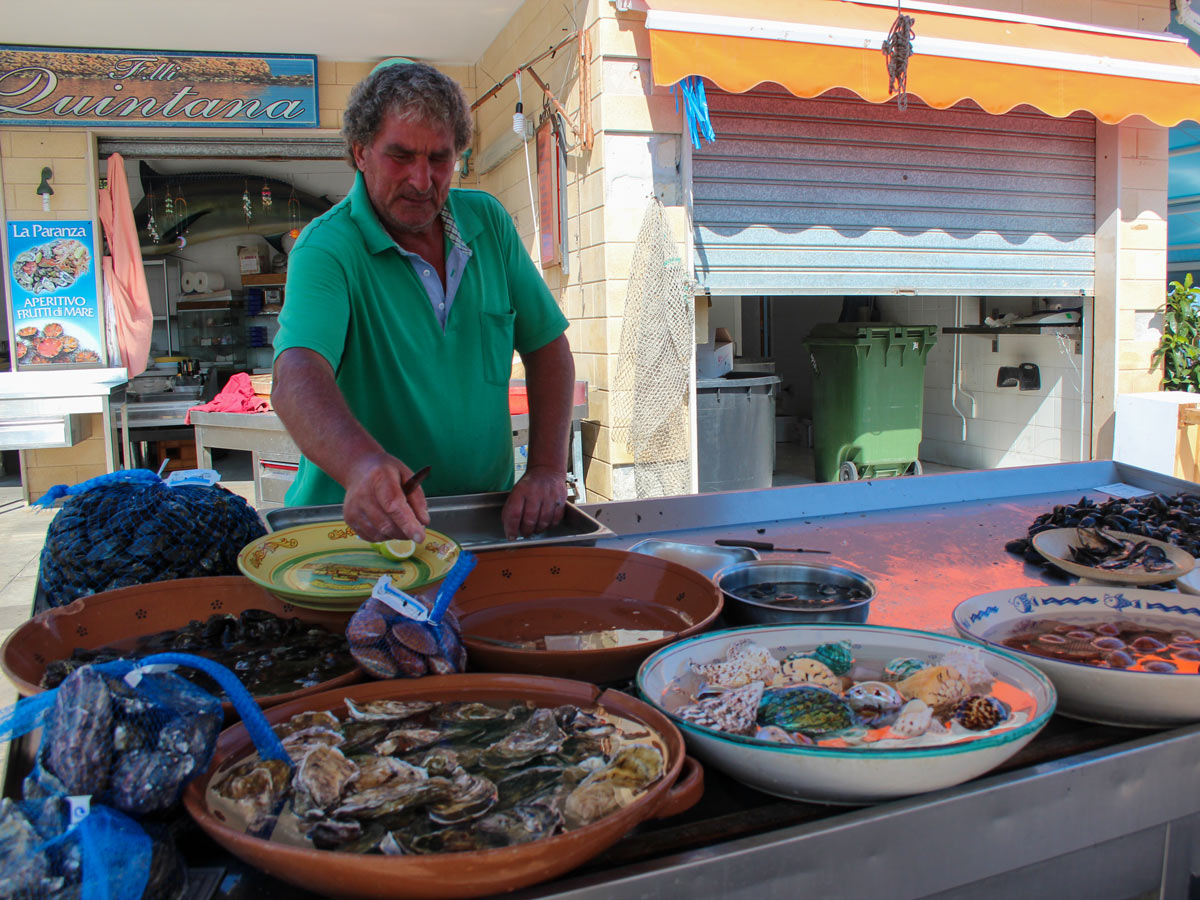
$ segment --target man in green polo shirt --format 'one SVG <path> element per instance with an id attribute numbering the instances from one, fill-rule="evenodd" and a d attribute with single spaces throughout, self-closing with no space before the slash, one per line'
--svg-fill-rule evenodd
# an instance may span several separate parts
<path id="1" fill-rule="evenodd" d="M 565 470 L 575 368 L 565 333 L 567 322 L 520 241 L 509 215 L 494 197 L 480 191 L 449 189 L 459 155 L 472 138 L 468 101 L 457 84 L 428 65 L 406 62 L 380 66 L 354 88 L 343 118 L 343 135 L 357 175 L 349 196 L 306 227 L 289 256 L 285 303 L 275 344 L 272 404 L 304 456 L 285 501 L 289 506 L 343 502 L 345 520 L 364 540 L 422 539 L 429 518 L 424 496 L 511 490 L 501 516 L 508 537 L 542 531 L 561 519 L 566 496 Z M 525 474 L 515 486 L 508 390 L 514 348 L 524 362 L 530 406 L 529 462 Z M 406 496 L 401 484 L 426 464 L 433 468 L 421 487 Z"/>

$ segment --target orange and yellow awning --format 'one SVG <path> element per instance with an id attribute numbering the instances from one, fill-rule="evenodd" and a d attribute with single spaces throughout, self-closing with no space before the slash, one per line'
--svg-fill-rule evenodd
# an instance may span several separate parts
<path id="1" fill-rule="evenodd" d="M 923 2 L 903 2 L 904 12 L 915 19 L 914 55 L 908 61 L 907 91 L 933 108 L 948 108 L 968 98 L 995 115 L 1025 103 L 1058 118 L 1083 110 L 1110 124 L 1138 114 L 1163 127 L 1200 118 L 1200 58 L 1176 35 L 1128 31 Z M 881 47 L 898 13 L 893 0 L 743 0 L 646 0 L 654 82 L 669 86 L 691 75 L 706 77 L 728 92 L 743 93 L 764 82 L 775 82 L 798 97 L 814 97 L 834 88 L 845 88 L 873 103 L 892 98 Z"/>

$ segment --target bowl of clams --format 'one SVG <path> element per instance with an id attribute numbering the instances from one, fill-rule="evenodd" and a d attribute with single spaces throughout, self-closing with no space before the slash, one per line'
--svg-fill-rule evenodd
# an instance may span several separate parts
<path id="1" fill-rule="evenodd" d="M 644 698 L 671 718 L 695 756 L 756 790 L 785 798 L 831 804 L 867 804 L 949 787 L 986 773 L 1014 755 L 1044 727 L 1055 709 L 1056 691 L 1050 680 L 1033 666 L 1007 653 L 986 649 L 957 638 L 906 629 L 863 625 L 791 625 L 749 627 L 710 633 L 671 645 L 645 660 L 636 683 Z"/>
<path id="2" fill-rule="evenodd" d="M 265 713 L 293 765 L 259 757 L 244 724 L 221 733 L 209 772 L 189 785 L 183 799 L 187 810 L 205 832 L 233 854 L 273 876 L 322 895 L 371 898 L 432 898 L 473 897 L 516 889 L 561 875 L 611 846 L 640 821 L 677 815 L 697 802 L 703 792 L 703 770 L 686 755 L 682 739 L 668 717 L 635 698 L 583 682 L 527 675 L 443 675 L 357 685 L 270 708 Z"/>

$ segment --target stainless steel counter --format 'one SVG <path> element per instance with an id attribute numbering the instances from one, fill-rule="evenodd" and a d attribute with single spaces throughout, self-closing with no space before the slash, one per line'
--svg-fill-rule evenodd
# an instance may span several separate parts
<path id="1" fill-rule="evenodd" d="M 80 416 L 99 413 L 106 436 L 105 447 L 107 470 L 114 471 L 118 466 L 118 436 L 115 409 L 122 399 L 127 377 L 125 368 L 106 368 L 0 373 L 0 449 L 31 449 L 72 446 L 80 440 L 82 432 Z"/>

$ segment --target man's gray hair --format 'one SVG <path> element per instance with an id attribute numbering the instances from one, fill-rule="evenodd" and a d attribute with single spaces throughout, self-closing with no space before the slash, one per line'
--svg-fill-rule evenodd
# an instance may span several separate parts
<path id="1" fill-rule="evenodd" d="M 430 65 L 416 62 L 398 61 L 391 64 L 381 65 L 352 89 L 343 117 L 342 135 L 346 144 L 347 158 L 351 166 L 356 166 L 352 150 L 355 145 L 367 146 L 374 140 L 387 114 L 394 113 L 403 120 L 443 123 L 450 127 L 454 135 L 455 151 L 460 154 L 472 141 L 473 130 L 469 102 L 459 84 Z"/>

